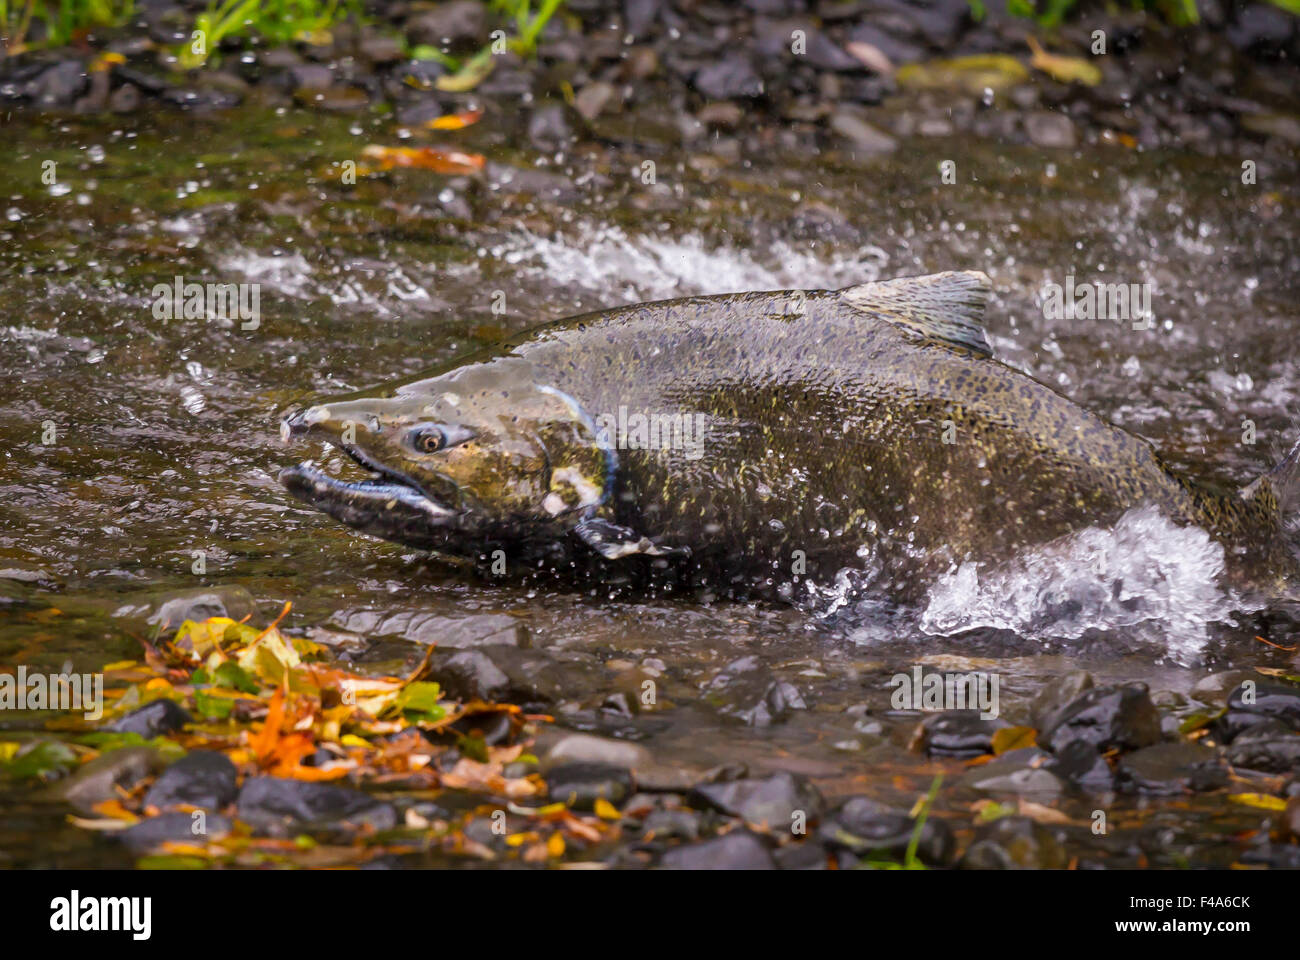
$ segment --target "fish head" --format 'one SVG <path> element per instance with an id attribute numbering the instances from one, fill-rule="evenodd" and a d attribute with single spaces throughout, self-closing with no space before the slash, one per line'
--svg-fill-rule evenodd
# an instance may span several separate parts
<path id="1" fill-rule="evenodd" d="M 605 500 L 613 469 L 613 455 L 579 405 L 567 394 L 506 369 L 470 369 L 402 386 L 392 396 L 361 396 L 320 403 L 284 418 L 281 436 L 324 439 L 377 476 L 367 481 L 347 483 L 305 464 L 282 472 L 280 480 L 292 494 L 353 527 L 405 544 L 470 555 L 485 543 L 551 536 L 558 538 Z"/>

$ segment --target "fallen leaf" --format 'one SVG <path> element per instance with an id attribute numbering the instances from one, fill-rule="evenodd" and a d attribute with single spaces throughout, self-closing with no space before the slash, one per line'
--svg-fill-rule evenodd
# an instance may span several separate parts
<path id="1" fill-rule="evenodd" d="M 427 122 L 424 127 L 433 130 L 458 130 L 477 123 L 483 115 L 483 109 L 473 109 L 451 114 L 443 115 Z"/>
<path id="2" fill-rule="evenodd" d="M 362 156 L 378 162 L 382 170 L 397 168 L 407 168 L 422 169 L 445 174 L 464 174 L 482 171 L 486 160 L 482 155 L 431 147 L 389 147 L 378 145 L 367 145 L 362 152 Z"/>
<path id="3" fill-rule="evenodd" d="M 1014 726 L 999 729 L 994 732 L 992 739 L 993 751 L 995 755 L 1001 755 L 1012 750 L 1035 746 L 1037 732 L 1035 728 L 1026 726 Z"/>
<path id="4" fill-rule="evenodd" d="M 1030 65 L 1046 73 L 1059 82 L 1066 83 L 1078 82 L 1088 86 L 1096 86 L 1102 81 L 1102 73 L 1096 66 L 1081 58 L 1048 53 L 1033 36 L 1027 36 L 1026 41 L 1032 52 Z"/>

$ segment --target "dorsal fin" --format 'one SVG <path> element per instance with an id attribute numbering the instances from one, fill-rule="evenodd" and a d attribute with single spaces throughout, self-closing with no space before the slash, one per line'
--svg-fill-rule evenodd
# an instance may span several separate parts
<path id="1" fill-rule="evenodd" d="M 924 336 L 992 356 L 981 321 L 990 295 L 991 283 L 987 275 L 976 271 L 952 272 L 866 283 L 842 289 L 839 294 L 854 308 Z"/>

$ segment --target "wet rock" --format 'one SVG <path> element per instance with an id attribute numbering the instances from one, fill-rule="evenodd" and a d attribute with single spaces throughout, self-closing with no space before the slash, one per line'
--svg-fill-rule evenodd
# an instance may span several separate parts
<path id="1" fill-rule="evenodd" d="M 975 710 L 952 710 L 927 717 L 922 724 L 925 751 L 931 756 L 970 757 L 993 752 L 992 740 L 996 730 L 1006 727 L 1007 723 L 999 719 L 984 720 Z"/>
<path id="2" fill-rule="evenodd" d="M 413 44 L 440 47 L 445 43 L 464 45 L 481 42 L 486 34 L 486 17 L 483 5 L 475 0 L 451 0 L 451 2 L 440 3 L 434 8 L 418 14 L 407 21 L 406 32 Z"/>
<path id="3" fill-rule="evenodd" d="M 901 860 L 909 846 L 917 823 L 904 811 L 892 808 L 866 797 L 855 797 L 847 801 L 826 819 L 817 836 L 830 847 L 846 850 L 857 856 L 882 857 Z M 941 866 L 951 861 L 955 845 L 952 834 L 946 823 L 931 817 L 927 819 L 920 832 L 916 855 L 923 863 Z"/>
<path id="4" fill-rule="evenodd" d="M 134 710 L 109 725 L 108 729 L 116 732 L 135 733 L 146 739 L 151 739 L 155 737 L 182 729 L 186 724 L 194 721 L 188 711 L 173 701 L 166 699 L 158 699 Z"/>
<path id="5" fill-rule="evenodd" d="M 618 807 L 632 793 L 632 780 L 630 772 L 625 768 L 600 763 L 569 763 L 549 770 L 544 776 L 552 802 L 561 802 L 576 810 L 592 810 L 597 799 L 604 799 Z"/>
<path id="6" fill-rule="evenodd" d="M 1293 35 L 1294 29 L 1294 18 L 1272 4 L 1256 3 L 1238 10 L 1234 22 L 1227 27 L 1226 36 L 1229 42 L 1239 50 L 1276 55 L 1285 51 Z"/>
<path id="7" fill-rule="evenodd" d="M 651 27 L 658 19 L 665 4 L 664 0 L 623 0 L 623 9 L 624 29 L 626 34 L 635 38 L 643 38 L 651 32 Z"/>
<path id="8" fill-rule="evenodd" d="M 542 150 L 553 150 L 563 148 L 572 142 L 574 134 L 564 107 L 558 104 L 548 104 L 540 107 L 533 111 L 528 123 L 527 132 L 529 143 Z"/>
<path id="9" fill-rule="evenodd" d="M 1200 679 L 1192 688 L 1190 696 L 1204 703 L 1215 705 L 1225 705 L 1229 696 L 1245 680 L 1259 681 L 1259 675 L 1253 671 L 1241 670 L 1231 670 L 1211 674 Z"/>
<path id="10" fill-rule="evenodd" d="M 658 865 L 664 869 L 699 870 L 767 870 L 776 869 L 776 865 L 764 842 L 752 833 L 744 830 L 735 830 L 718 838 L 675 848 L 664 854 Z"/>
<path id="11" fill-rule="evenodd" d="M 1247 729 L 1234 738 L 1226 753 L 1226 759 L 1231 766 L 1274 773 L 1286 773 L 1300 768 L 1300 735 L 1276 720 L 1269 719 Z"/>
<path id="12" fill-rule="evenodd" d="M 145 819 L 118 834 L 118 838 L 136 855 L 143 855 L 159 848 L 165 843 L 203 844 L 221 840 L 231 833 L 232 823 L 228 818 L 217 814 L 209 814 L 199 818 L 188 812 L 172 812 Z"/>
<path id="13" fill-rule="evenodd" d="M 1160 717 L 1151 701 L 1146 685 L 1140 684 L 1100 687 L 1085 691 L 1056 716 L 1052 724 L 1039 734 L 1039 745 L 1057 754 L 1070 742 L 1081 739 L 1102 751 L 1113 748 L 1134 749 L 1159 742 L 1161 738 Z"/>
<path id="14" fill-rule="evenodd" d="M 52 788 L 51 795 L 68 803 L 83 813 L 90 813 L 96 804 L 119 797 L 117 787 L 129 790 L 161 766 L 162 762 L 156 750 L 147 746 L 128 746 L 106 752 L 83 765 L 66 779 Z"/>
<path id="15" fill-rule="evenodd" d="M 1295 730 L 1300 730 L 1300 688 L 1288 685 L 1257 681 L 1242 684 L 1233 689 L 1227 700 L 1230 712 L 1240 711 L 1274 719 Z"/>
<path id="16" fill-rule="evenodd" d="M 897 148 L 897 140 L 875 128 L 854 114 L 844 111 L 837 111 L 830 116 L 829 124 L 832 130 L 849 141 L 854 150 L 869 154 L 878 154 L 891 152 Z"/>
<path id="17" fill-rule="evenodd" d="M 444 657 L 438 657 L 431 665 L 431 675 L 451 697 L 462 700 L 477 699 L 492 701 L 504 699 L 511 688 L 510 678 L 500 669 L 489 655 L 481 650 L 463 650 Z"/>
<path id="18" fill-rule="evenodd" d="M 1107 761 L 1093 745 L 1083 740 L 1076 740 L 1067 744 L 1060 752 L 1051 768 L 1054 773 L 1079 790 L 1089 793 L 1111 792 L 1115 787 L 1115 775 Z"/>
<path id="19" fill-rule="evenodd" d="M 87 86 L 87 77 L 83 64 L 77 60 L 65 60 L 50 67 L 40 74 L 29 86 L 29 95 L 38 109 L 62 109 L 70 107 Z"/>
<path id="20" fill-rule="evenodd" d="M 442 103 L 432 97 L 425 97 L 419 100 L 399 106 L 395 115 L 397 122 L 402 125 L 415 127 L 422 126 L 444 114 L 446 110 Z M 370 610 L 363 613 L 342 614 L 344 621 L 361 623 L 371 622 L 377 625 L 384 623 L 387 618 Z M 336 613 L 333 622 L 337 623 L 341 615 Z M 403 630 L 410 626 L 409 619 Z"/>
<path id="21" fill-rule="evenodd" d="M 987 794 L 1004 794 L 1027 797 L 1040 802 L 1049 802 L 1064 792 L 1064 782 L 1054 771 L 1051 754 L 1036 748 L 1025 748 L 1009 752 L 988 763 L 971 769 L 958 780 L 958 785 Z"/>
<path id="22" fill-rule="evenodd" d="M 1162 743 L 1144 748 L 1121 758 L 1118 767 L 1118 785 L 1122 791 L 1159 795 L 1166 795 L 1215 789 L 1226 784 L 1228 776 L 1215 751 L 1192 743 Z"/>
<path id="23" fill-rule="evenodd" d="M 1300 840 L 1300 796 L 1290 795 L 1279 825 L 1284 834 L 1293 840 Z"/>
<path id="24" fill-rule="evenodd" d="M 144 799 L 144 806 L 164 810 L 170 807 L 185 805 L 211 810 L 218 810 L 233 802 L 237 794 L 237 768 L 227 757 L 214 751 L 198 750 L 191 752 L 167 768 L 149 790 Z"/>
<path id="25" fill-rule="evenodd" d="M 754 657 L 744 657 L 727 665 L 709 684 L 710 689 L 723 691 L 719 711 L 725 715 L 738 717 L 750 726 L 763 727 L 783 721 L 794 711 L 806 709 L 806 704 L 798 690 L 790 683 L 774 679 L 771 671 Z"/>
<path id="26" fill-rule="evenodd" d="M 925 49 L 919 45 L 900 39 L 896 36 L 869 23 L 859 23 L 851 29 L 848 36 L 849 42 L 865 43 L 879 51 L 896 67 L 903 64 L 920 61 L 925 57 Z"/>
<path id="27" fill-rule="evenodd" d="M 331 618 L 331 624 L 347 631 L 372 637 L 397 636 L 414 643 L 436 646 L 440 649 L 463 649 L 493 645 L 519 646 L 527 635 L 520 620 L 505 614 L 471 614 L 463 616 L 445 616 L 416 610 L 396 611 L 359 610 L 350 612 L 336 612 Z M 401 122 L 416 125 L 424 123 L 425 119 L 414 119 L 407 115 Z M 421 116 L 429 110 L 428 104 L 421 104 Z M 441 106 L 434 102 L 433 109 L 441 111 Z"/>
<path id="28" fill-rule="evenodd" d="M 615 97 L 615 89 L 611 84 L 600 82 L 593 82 L 583 87 L 577 94 L 575 98 L 575 107 L 580 115 L 590 122 L 602 113 Z"/>
<path id="29" fill-rule="evenodd" d="M 363 34 L 358 46 L 359 53 L 373 64 L 381 65 L 399 61 L 403 54 L 403 46 L 397 38 L 366 29 Z"/>
<path id="30" fill-rule="evenodd" d="M 710 99 L 723 100 L 745 97 L 750 98 L 761 96 L 764 90 L 763 82 L 755 70 L 748 56 L 740 53 L 732 53 L 723 57 L 720 61 L 701 68 L 693 76 L 692 83 L 699 92 Z"/>
<path id="31" fill-rule="evenodd" d="M 1060 113 L 1045 111 L 1035 111 L 1025 116 L 1024 123 L 1026 135 L 1032 144 L 1046 148 L 1073 148 L 1076 143 L 1076 135 L 1074 125 L 1068 117 Z"/>
<path id="32" fill-rule="evenodd" d="M 1269 717 L 1263 714 L 1240 711 L 1229 711 L 1215 721 L 1212 728 L 1218 740 L 1223 744 L 1231 743 L 1238 735 L 1247 730 L 1265 723 L 1275 722 Z"/>
<path id="33" fill-rule="evenodd" d="M 824 32 L 810 28 L 806 33 L 806 52 L 804 56 L 807 62 L 819 70 L 842 72 L 861 72 L 864 68 L 862 62 L 835 43 Z"/>
<path id="34" fill-rule="evenodd" d="M 286 81 L 289 89 L 296 90 L 322 91 L 331 87 L 334 82 L 334 72 L 327 67 L 317 64 L 299 64 L 289 68 L 286 74 Z"/>
<path id="35" fill-rule="evenodd" d="M 787 831 L 796 823 L 808 826 L 822 817 L 823 801 L 819 791 L 804 778 L 785 772 L 779 772 L 763 779 L 746 779 L 698 785 L 690 794 L 690 801 L 697 805 L 706 805 L 732 816 L 740 817 L 753 826 L 775 833 Z"/>
<path id="36" fill-rule="evenodd" d="M 171 594 L 164 600 L 155 604 L 124 606 L 115 611 L 114 616 L 134 616 L 148 611 L 146 621 L 164 631 L 176 631 L 186 619 L 198 622 L 214 617 L 227 617 L 238 621 L 256 613 L 256 606 L 252 596 L 246 588 L 239 586 L 198 589 Z"/>
<path id="37" fill-rule="evenodd" d="M 828 870 L 829 853 L 815 838 L 801 842 L 787 844 L 775 851 L 774 858 L 779 869 L 786 870 Z"/>
<path id="38" fill-rule="evenodd" d="M 961 860 L 960 866 L 965 869 L 1062 869 L 1067 866 L 1068 858 L 1060 841 L 1052 830 L 1026 817 L 1006 816 L 978 828 L 974 839 Z"/>
<path id="39" fill-rule="evenodd" d="M 564 174 L 533 168 L 519 167 L 488 161 L 485 172 L 491 188 L 509 194 L 526 194 L 558 202 L 563 202 L 577 197 L 578 193 L 571 179 Z"/>
<path id="40" fill-rule="evenodd" d="M 262 776 L 248 779 L 238 795 L 237 818 L 258 832 L 276 837 L 286 837 L 301 832 L 336 827 L 358 828 L 371 827 L 376 830 L 392 829 L 397 823 L 396 810 L 389 804 L 378 800 L 358 790 L 328 784 Z"/>
<path id="41" fill-rule="evenodd" d="M 648 766 L 654 761 L 650 752 L 635 744 L 581 733 L 573 734 L 566 733 L 553 737 L 549 732 L 540 736 L 535 748 L 544 769 L 571 763 L 600 764 L 611 765 L 633 770 Z"/>
<path id="42" fill-rule="evenodd" d="M 694 811 L 678 808 L 657 809 L 645 817 L 642 827 L 643 834 L 653 834 L 654 839 L 678 839 L 690 842 L 698 840 L 701 830 L 699 814 Z"/>

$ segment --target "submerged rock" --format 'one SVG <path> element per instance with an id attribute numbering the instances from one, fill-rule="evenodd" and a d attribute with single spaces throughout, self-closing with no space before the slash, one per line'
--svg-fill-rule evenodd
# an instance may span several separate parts
<path id="1" fill-rule="evenodd" d="M 193 716 L 176 702 L 166 699 L 158 699 L 130 712 L 109 725 L 108 729 L 116 732 L 135 733 L 146 739 L 177 731 L 193 721 Z"/>
<path id="2" fill-rule="evenodd" d="M 119 839 L 135 854 L 144 854 L 156 849 L 168 842 L 198 844 L 221 840 L 231 832 L 232 824 L 228 818 L 217 814 L 209 814 L 201 818 L 186 812 L 172 812 L 145 819 L 118 834 Z"/>
<path id="3" fill-rule="evenodd" d="M 766 845 L 758 837 L 746 830 L 736 830 L 715 839 L 673 848 L 662 856 L 659 866 L 664 869 L 721 870 L 767 870 L 776 869 L 776 865 Z"/>
<path id="4" fill-rule="evenodd" d="M 1026 797 L 1042 802 L 1049 802 L 1064 792 L 1065 785 L 1055 769 L 1051 755 L 1036 748 L 1024 748 L 1009 752 L 988 763 L 971 769 L 958 780 L 958 785 L 988 794 L 1006 794 Z"/>
<path id="5" fill-rule="evenodd" d="M 1053 772 L 1078 790 L 1089 793 L 1105 793 L 1115 789 L 1115 774 L 1107 761 L 1095 746 L 1083 740 L 1076 740 L 1067 744 L 1056 757 L 1056 761 L 1051 768 Z"/>
<path id="6" fill-rule="evenodd" d="M 1300 730 L 1300 688 L 1294 686 L 1255 680 L 1238 684 L 1229 695 L 1227 701 L 1230 711 L 1258 715 L 1274 719 L 1295 730 Z"/>
<path id="7" fill-rule="evenodd" d="M 1055 832 L 1027 817 L 1007 816 L 978 827 L 973 841 L 960 862 L 962 869 L 1062 869 L 1067 866 L 1068 856 Z"/>
<path id="8" fill-rule="evenodd" d="M 603 799 L 618 807 L 632 793 L 632 778 L 630 772 L 624 768 L 600 763 L 571 763 L 553 768 L 544 775 L 551 801 L 561 802 L 576 810 L 592 810 L 597 799 Z"/>
<path id="9" fill-rule="evenodd" d="M 141 745 L 124 747 L 109 751 L 89 761 L 52 789 L 52 796 L 63 800 L 82 812 L 91 812 L 96 804 L 118 797 L 118 787 L 128 791 L 163 764 L 155 748 Z"/>
<path id="10" fill-rule="evenodd" d="M 744 779 L 698 785 L 689 795 L 693 802 L 710 806 L 729 815 L 739 817 L 755 827 L 761 827 L 775 834 L 787 831 L 796 823 L 811 824 L 821 818 L 823 802 L 820 792 L 804 778 L 784 771 L 762 779 Z"/>
<path id="11" fill-rule="evenodd" d="M 1227 783 L 1227 773 L 1215 751 L 1192 743 L 1161 743 L 1144 748 L 1121 758 L 1118 767 L 1118 785 L 1121 790 L 1146 794 L 1174 794 L 1215 789 Z"/>
<path id="12" fill-rule="evenodd" d="M 227 757 L 214 751 L 199 750 L 191 752 L 167 768 L 148 791 L 144 799 L 145 808 L 155 807 L 161 810 L 176 806 L 185 805 L 212 810 L 220 809 L 233 802 L 237 794 L 237 768 Z"/>
<path id="13" fill-rule="evenodd" d="M 1300 769 L 1300 735 L 1276 720 L 1267 719 L 1236 736 L 1227 750 L 1226 759 L 1232 766 L 1274 773 L 1285 773 Z"/>
<path id="14" fill-rule="evenodd" d="M 332 827 L 391 829 L 398 823 L 394 807 L 358 790 L 333 785 L 266 776 L 247 779 L 238 797 L 237 817 L 257 832 L 278 837 L 286 837 L 300 832 Z"/>
<path id="15" fill-rule="evenodd" d="M 983 719 L 976 710 L 953 710 L 927 717 L 922 725 L 926 752 L 931 756 L 972 757 L 993 752 L 993 735 L 998 730 L 1009 725 L 1001 719 Z"/>
<path id="16" fill-rule="evenodd" d="M 1039 734 L 1039 744 L 1057 754 L 1070 742 L 1081 740 L 1103 751 L 1111 748 L 1134 749 L 1160 742 L 1162 734 L 1159 715 L 1152 702 L 1145 684 L 1138 683 L 1121 686 L 1100 687 L 1085 691 L 1058 714 L 1051 725 Z"/>
<path id="17" fill-rule="evenodd" d="M 855 797 L 847 801 L 829 817 L 818 832 L 819 838 L 829 846 L 846 850 L 857 856 L 874 856 L 902 860 L 916 829 L 916 821 L 906 812 L 892 808 L 866 797 Z M 928 865 L 944 865 L 951 861 L 955 845 L 951 831 L 943 821 L 928 817 L 919 834 L 916 857 Z"/>

